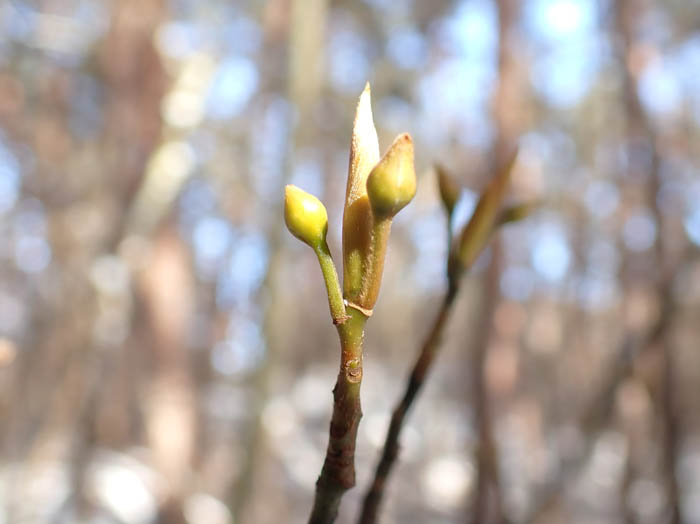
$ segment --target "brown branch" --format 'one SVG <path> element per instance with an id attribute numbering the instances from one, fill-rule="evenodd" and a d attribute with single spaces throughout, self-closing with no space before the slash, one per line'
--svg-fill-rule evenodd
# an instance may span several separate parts
<path id="1" fill-rule="evenodd" d="M 424 342 L 417 360 L 410 375 L 404 394 L 393 412 L 382 455 L 376 469 L 374 479 L 365 497 L 359 522 L 363 524 L 375 523 L 384 493 L 386 481 L 394 465 L 399 452 L 399 445 L 398 440 L 405 418 L 424 383 L 439 348 L 439 342 L 458 290 L 458 284 L 454 283 L 449 285 L 440 309 Z"/>
<path id="2" fill-rule="evenodd" d="M 317 482 L 316 498 L 309 522 L 318 524 L 334 521 L 338 513 L 339 504 L 344 493 L 355 485 L 355 478 L 354 459 L 356 438 L 360 419 L 362 415 L 359 395 L 354 393 L 355 385 L 348 382 L 345 376 L 345 372 L 341 370 L 333 392 L 334 398 L 334 406 L 330 429 L 330 436 L 325 460 L 321 474 Z"/>
<path id="3" fill-rule="evenodd" d="M 355 486 L 355 470 L 354 466 L 355 446 L 358 427 L 362 414 L 360 400 L 360 387 L 362 379 L 362 350 L 364 327 L 367 317 L 349 306 L 347 312 L 349 316 L 346 322 L 337 326 L 340 337 L 342 351 L 341 364 L 336 384 L 333 391 L 334 401 L 327 451 L 323 467 L 316 484 L 316 493 L 309 524 L 325 524 L 334 522 L 337 516 L 340 502 L 344 493 Z"/>
<path id="4" fill-rule="evenodd" d="M 383 494 L 386 481 L 398 454 L 398 441 L 404 420 L 423 384 L 438 351 L 440 338 L 459 288 L 461 277 L 472 265 L 481 253 L 498 226 L 499 212 L 517 155 L 516 149 L 510 153 L 499 166 L 496 174 L 482 194 L 471 218 L 459 235 L 458 241 L 449 247 L 446 271 L 448 283 L 448 287 L 440 309 L 424 343 L 409 378 L 404 394 L 394 411 L 380 461 L 377 467 L 372 483 L 363 503 L 359 522 L 363 524 L 375 523 Z M 448 205 L 448 219 L 450 214 Z"/>
<path id="5" fill-rule="evenodd" d="M 493 249 L 491 262 L 484 282 L 482 303 L 479 308 L 478 330 L 472 343 L 472 358 L 469 369 L 473 391 L 473 406 L 478 438 L 475 454 L 476 466 L 476 485 L 467 521 L 473 524 L 491 523 L 504 523 L 497 449 L 493 434 L 492 419 L 485 370 L 491 336 L 491 324 L 499 296 L 499 283 L 502 261 L 501 244 L 496 242 Z M 518 120 L 518 106 L 522 105 L 518 89 L 522 86 L 518 65 L 514 28 L 519 14 L 520 6 L 518 0 L 497 0 L 497 10 L 499 26 L 498 39 L 498 84 L 493 93 L 491 114 L 498 131 L 493 147 L 494 160 L 498 164 L 502 163 L 507 157 L 511 142 L 522 125 Z"/>

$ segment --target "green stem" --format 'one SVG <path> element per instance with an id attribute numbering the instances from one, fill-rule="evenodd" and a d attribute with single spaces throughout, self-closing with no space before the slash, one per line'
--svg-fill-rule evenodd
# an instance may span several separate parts
<path id="1" fill-rule="evenodd" d="M 362 378 L 362 350 L 365 324 L 367 317 L 356 309 L 349 307 L 347 321 L 337 326 L 341 344 L 341 362 L 336 384 L 333 391 L 334 401 L 333 412 L 330 427 L 328 446 L 323 468 L 316 484 L 316 494 L 309 524 L 330 524 L 336 519 L 341 499 L 345 492 L 355 486 L 355 469 L 354 464 L 355 446 L 359 422 L 362 415 L 360 400 L 360 389 Z"/>
<path id="2" fill-rule="evenodd" d="M 347 318 L 340 284 L 336 268 L 325 239 L 321 245 L 314 249 L 319 261 L 326 287 L 331 315 L 334 324 L 338 325 L 344 323 Z"/>

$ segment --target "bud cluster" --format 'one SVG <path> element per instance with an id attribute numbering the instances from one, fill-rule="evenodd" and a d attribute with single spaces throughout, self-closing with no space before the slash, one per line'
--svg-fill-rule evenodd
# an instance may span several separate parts
<path id="1" fill-rule="evenodd" d="M 379 159 L 379 144 L 372 116 L 369 85 L 367 85 L 358 102 L 351 143 L 350 162 L 343 220 L 343 249 L 344 277 L 343 288 L 346 302 L 365 315 L 370 315 L 378 294 L 391 221 L 395 215 L 413 199 L 416 191 L 413 145 L 410 135 L 405 133 L 398 136 L 383 156 Z M 314 196 L 293 185 L 285 187 L 285 222 L 291 233 L 316 251 L 327 249 L 326 240 L 328 217 L 324 205 Z"/>

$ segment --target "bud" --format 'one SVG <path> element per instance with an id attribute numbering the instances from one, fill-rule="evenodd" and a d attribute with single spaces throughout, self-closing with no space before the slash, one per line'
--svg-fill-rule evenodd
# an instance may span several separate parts
<path id="1" fill-rule="evenodd" d="M 499 213 L 509 180 L 517 158 L 517 149 L 511 153 L 494 178 L 490 182 L 480 198 L 470 220 L 461 233 L 458 246 L 458 260 L 463 269 L 469 268 L 476 259 L 485 246 L 497 222 Z"/>
<path id="2" fill-rule="evenodd" d="M 328 218 L 326 209 L 322 202 L 314 196 L 293 185 L 286 185 L 285 190 L 285 220 L 288 230 L 295 236 L 316 250 L 325 240 L 328 224 Z"/>
<path id="3" fill-rule="evenodd" d="M 367 177 L 380 158 L 378 140 L 371 109 L 371 95 L 368 83 L 359 98 L 352 133 L 349 169 L 343 218 L 342 238 L 343 250 L 343 283 L 345 295 L 351 297 L 358 293 L 362 284 L 362 260 L 366 257 L 370 238 L 371 214 L 366 187 Z"/>
<path id="4" fill-rule="evenodd" d="M 528 217 L 540 207 L 541 203 L 538 201 L 529 201 L 510 206 L 501 211 L 497 221 L 498 225 L 502 225 L 523 220 Z"/>
<path id="5" fill-rule="evenodd" d="M 373 212 L 379 217 L 390 218 L 395 215 L 412 200 L 416 191 L 416 176 L 414 166 L 413 144 L 410 135 L 404 133 L 397 137 L 384 156 L 374 168 L 367 179 L 367 191 Z"/>
<path id="6" fill-rule="evenodd" d="M 380 159 L 379 144 L 371 108 L 371 94 L 369 82 L 367 83 L 358 101 L 351 139 L 350 162 L 346 193 L 346 209 L 356 201 L 366 195 L 366 181 L 370 172 Z"/>
<path id="7" fill-rule="evenodd" d="M 437 176 L 440 195 L 443 204 L 449 216 L 451 216 L 454 208 L 459 198 L 461 190 L 460 186 L 442 165 L 436 165 L 435 168 Z"/>

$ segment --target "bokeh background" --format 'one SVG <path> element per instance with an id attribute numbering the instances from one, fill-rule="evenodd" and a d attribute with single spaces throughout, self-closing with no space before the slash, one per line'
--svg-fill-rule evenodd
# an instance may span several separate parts
<path id="1" fill-rule="evenodd" d="M 454 222 L 465 223 L 495 164 L 513 142 L 521 147 L 508 200 L 541 202 L 532 217 L 504 229 L 466 279 L 448 327 L 441 355 L 403 435 L 401 461 L 388 487 L 383 523 L 700 523 L 700 22 L 698 0 L 268 0 L 4 0 L 0 10 L 0 523 L 206 524 L 305 522 L 325 449 L 339 351 L 316 260 L 282 225 L 282 185 L 292 182 L 324 199 L 330 214 L 329 243 L 339 263 L 340 228 L 352 117 L 358 95 L 369 80 L 382 151 L 403 130 L 415 137 L 418 195 L 394 223 L 382 293 L 367 330 L 362 420 L 358 443 L 358 485 L 343 501 L 340 522 L 354 522 L 394 404 L 445 289 L 446 221 L 438 196 L 433 166 L 442 163 L 465 187 Z M 474 515 L 477 500 L 487 500 L 484 514 Z"/>

